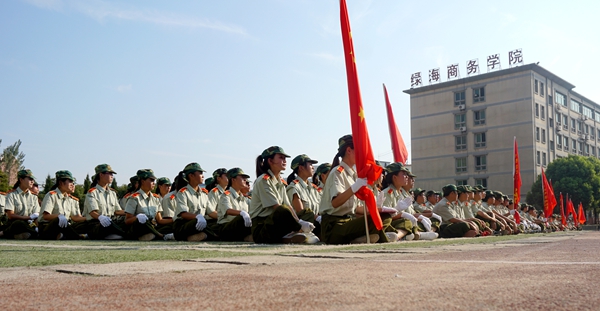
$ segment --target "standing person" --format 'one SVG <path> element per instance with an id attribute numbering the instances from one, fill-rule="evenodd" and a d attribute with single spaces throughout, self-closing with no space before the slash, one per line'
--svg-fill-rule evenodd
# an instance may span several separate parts
<path id="1" fill-rule="evenodd" d="M 256 159 L 256 172 L 257 176 L 252 193 L 251 203 L 249 208 L 252 221 L 252 234 L 253 240 L 257 243 L 315 243 L 319 240 L 313 235 L 307 235 L 303 233 L 310 233 L 314 228 L 313 224 L 297 218 L 295 213 L 290 206 L 290 202 L 286 193 L 286 185 L 279 174 L 286 169 L 288 155 L 284 152 L 282 148 L 277 146 L 271 146 L 263 151 Z"/>
<path id="2" fill-rule="evenodd" d="M 126 233 L 118 224 L 114 223 L 111 217 L 117 215 L 122 216 L 126 213 L 121 209 L 115 190 L 109 187 L 113 180 L 116 172 L 112 170 L 111 166 L 107 164 L 100 164 L 95 167 L 95 174 L 92 178 L 91 188 L 86 195 L 83 214 L 86 218 L 88 235 L 90 239 L 103 239 L 114 240 L 123 239 Z"/>
<path id="3" fill-rule="evenodd" d="M 365 216 L 356 217 L 356 212 L 365 215 L 364 211 L 366 207 L 359 205 L 360 200 L 354 194 L 361 188 L 368 185 L 366 178 L 357 178 L 357 174 L 353 167 L 356 163 L 353 139 L 351 135 L 345 135 L 338 140 L 338 151 L 333 160 L 331 172 L 326 181 L 321 200 L 319 210 L 321 217 L 321 236 L 324 243 L 331 244 L 366 243 Z M 379 241 L 387 243 L 388 239 L 383 229 L 390 225 L 391 221 L 389 214 L 383 214 L 382 218 L 383 226 L 382 230 L 377 230 L 371 216 L 367 216 L 369 238 L 372 243 Z M 381 208 L 380 211 L 389 212 L 386 208 Z"/>
<path id="4" fill-rule="evenodd" d="M 38 197 L 31 192 L 30 189 L 35 181 L 35 178 L 30 169 L 20 170 L 17 174 L 18 179 L 13 188 L 8 194 L 6 198 L 6 206 L 4 207 L 8 220 L 7 227 L 2 231 L 0 231 L 0 237 L 11 238 L 22 240 L 36 237 L 37 234 L 34 226 L 29 225 L 35 223 L 39 215 L 40 206 L 39 205 Z"/>
<path id="5" fill-rule="evenodd" d="M 152 221 L 160 222 L 162 219 L 161 213 L 162 211 L 160 197 L 158 194 L 152 193 L 152 189 L 154 189 L 156 177 L 151 169 L 139 169 L 137 173 L 139 188 L 129 197 L 125 210 L 126 217 L 125 221 L 125 225 L 129 227 L 127 231 L 130 238 L 142 241 L 149 241 L 158 238 L 163 238 L 163 235 L 157 231 Z"/>
<path id="6" fill-rule="evenodd" d="M 179 174 L 179 179 L 176 186 L 177 191 L 176 198 L 176 202 L 174 230 L 174 236 L 176 240 L 183 241 L 202 241 L 208 239 L 216 240 L 218 236 L 209 228 L 207 228 L 207 222 L 205 217 L 206 209 L 208 205 L 208 191 L 200 186 L 204 181 L 203 173 L 205 172 L 198 163 L 194 162 L 187 165 Z"/>
<path id="7" fill-rule="evenodd" d="M 458 199 L 458 191 L 456 186 L 452 184 L 448 184 L 442 188 L 443 194 L 443 199 L 438 202 L 432 211 L 442 217 L 442 223 L 440 227 L 440 236 L 443 238 L 466 237 L 476 237 L 478 228 L 473 224 L 462 219 L 460 217 L 454 202 Z"/>
<path id="8" fill-rule="evenodd" d="M 39 224 L 38 228 L 40 238 L 48 240 L 57 239 L 76 240 L 82 238 L 85 232 L 83 226 L 86 217 L 81 216 L 78 202 L 71 196 L 74 190 L 74 179 L 71 172 L 67 170 L 62 170 L 55 173 L 55 183 L 44 197 L 40 212 L 42 215 L 38 218 Z M 73 222 L 69 224 L 69 220 Z"/>
<path id="9" fill-rule="evenodd" d="M 225 191 L 227 189 L 228 185 L 227 169 L 223 168 L 219 168 L 213 172 L 211 182 L 207 182 L 206 188 L 209 192 L 208 193 L 209 203 L 207 207 L 205 217 L 207 221 L 207 226 L 217 233 L 219 226 L 217 223 L 218 219 L 217 206 L 221 196 Z"/>
<path id="10" fill-rule="evenodd" d="M 219 234 L 222 240 L 227 241 L 238 241 L 253 242 L 251 233 L 252 221 L 248 212 L 248 200 L 243 196 L 243 191 L 247 184 L 247 180 L 250 176 L 244 173 L 241 168 L 233 168 L 227 171 L 228 183 L 228 189 L 221 195 L 217 206 L 219 230 Z"/>

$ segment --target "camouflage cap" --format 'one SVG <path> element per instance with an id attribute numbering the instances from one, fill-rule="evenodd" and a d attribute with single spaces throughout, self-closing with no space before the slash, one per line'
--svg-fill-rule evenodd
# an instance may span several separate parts
<path id="1" fill-rule="evenodd" d="M 423 193 L 424 191 L 425 193 L 425 190 L 420 188 L 416 188 L 412 190 L 411 190 L 414 194 L 418 196 L 419 195 Z"/>
<path id="2" fill-rule="evenodd" d="M 118 174 L 113 170 L 112 170 L 111 166 L 107 164 L 100 164 L 95 167 L 95 172 L 96 174 L 110 172 L 108 173 Z"/>
<path id="3" fill-rule="evenodd" d="M 469 192 L 475 192 L 475 189 L 469 185 L 465 185 L 465 187 L 468 193 Z"/>
<path id="4" fill-rule="evenodd" d="M 474 190 L 478 192 L 484 191 L 488 190 L 486 188 L 480 185 L 476 185 L 474 188 Z"/>
<path id="5" fill-rule="evenodd" d="M 430 190 L 426 192 L 426 197 L 429 197 L 433 195 L 437 195 L 437 193 L 435 191 L 431 190 Z"/>
<path id="6" fill-rule="evenodd" d="M 22 178 L 26 177 L 30 178 L 35 181 L 35 178 L 31 170 L 27 169 L 23 170 L 18 171 L 17 176 L 18 178 Z"/>
<path id="7" fill-rule="evenodd" d="M 317 174 L 325 174 L 331 170 L 331 164 L 329 163 L 322 163 L 322 164 L 318 166 L 315 172 Z"/>
<path id="8" fill-rule="evenodd" d="M 493 194 L 496 199 L 504 198 L 502 197 L 504 196 L 502 192 L 498 191 L 493 191 Z"/>
<path id="9" fill-rule="evenodd" d="M 60 170 L 55 173 L 55 176 L 57 181 L 61 179 L 68 179 L 74 182 L 75 180 L 70 171 L 66 170 Z"/>
<path id="10" fill-rule="evenodd" d="M 156 181 L 156 177 L 154 174 L 153 170 L 149 169 L 141 169 L 137 171 L 136 176 L 141 180 L 149 178 L 155 179 Z"/>
<path id="11" fill-rule="evenodd" d="M 233 168 L 227 171 L 227 174 L 228 178 L 232 179 L 238 177 L 236 176 L 241 176 L 245 178 L 249 178 L 250 176 L 244 173 L 244 172 L 241 168 L 235 167 L 237 168 Z"/>
<path id="12" fill-rule="evenodd" d="M 386 166 L 385 170 L 389 173 L 396 173 L 402 171 L 407 173 L 411 173 L 410 172 L 401 162 L 394 162 L 396 163 L 392 163 Z"/>
<path id="13" fill-rule="evenodd" d="M 457 185 L 452 184 L 448 184 L 442 188 L 442 191 L 446 192 L 447 191 L 458 191 L 457 187 L 455 186 Z"/>
<path id="14" fill-rule="evenodd" d="M 133 176 L 129 178 L 131 179 L 129 179 L 131 184 L 134 184 L 138 182 L 139 181 L 139 177 L 136 175 Z"/>
<path id="15" fill-rule="evenodd" d="M 315 160 L 310 159 L 306 154 L 302 154 L 297 156 L 292 160 L 291 167 L 292 171 L 302 165 L 306 165 L 304 164 L 309 163 L 315 164 L 319 162 Z"/>
<path id="16" fill-rule="evenodd" d="M 282 148 L 278 146 L 271 146 L 263 151 L 261 155 L 262 158 L 266 158 L 272 156 L 276 154 L 281 154 L 286 157 L 291 157 L 287 154 L 286 154 Z"/>
<path id="17" fill-rule="evenodd" d="M 405 168 L 407 172 L 407 174 L 409 177 L 416 178 L 417 176 L 413 174 L 410 170 L 407 170 L 409 169 L 405 167 Z"/>
<path id="18" fill-rule="evenodd" d="M 186 175 L 198 171 L 202 172 L 206 172 L 207 171 L 203 170 L 199 164 L 195 162 L 192 162 L 185 166 L 184 170 L 183 168 L 183 173 Z"/>
<path id="19" fill-rule="evenodd" d="M 220 168 L 216 170 L 212 173 L 213 178 L 216 179 L 218 177 L 219 177 L 224 174 L 227 174 L 227 169 L 225 168 Z"/>
<path id="20" fill-rule="evenodd" d="M 162 177 L 157 179 L 157 184 L 160 185 L 170 185 L 172 184 L 169 178 L 165 177 Z"/>
<path id="21" fill-rule="evenodd" d="M 354 145 L 353 140 L 353 138 L 351 134 L 350 134 L 342 136 L 338 140 L 338 151 L 342 151 L 341 149 L 346 146 L 351 145 L 353 146 Z"/>
<path id="22" fill-rule="evenodd" d="M 443 193 L 440 191 L 435 191 L 435 194 L 441 197 L 442 197 Z"/>
<path id="23" fill-rule="evenodd" d="M 457 191 L 459 194 L 466 193 L 468 192 L 467 187 L 463 185 L 458 185 L 460 186 L 455 187 Z"/>
<path id="24" fill-rule="evenodd" d="M 212 177 L 208 177 L 210 178 L 206 178 L 204 182 L 205 185 L 209 185 L 213 183 L 214 183 L 214 178 Z"/>

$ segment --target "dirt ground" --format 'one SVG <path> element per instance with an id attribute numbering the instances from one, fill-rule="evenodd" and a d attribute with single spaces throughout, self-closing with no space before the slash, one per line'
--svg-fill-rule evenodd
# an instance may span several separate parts
<path id="1" fill-rule="evenodd" d="M 112 309 L 201 310 L 398 310 L 600 310 L 600 232 L 585 232 L 566 235 L 537 237 L 492 244 L 475 244 L 372 251 L 352 250 L 286 255 L 268 255 L 203 259 L 183 261 L 158 261 L 94 265 L 66 265 L 30 268 L 0 268 L 0 297 L 4 310 L 36 310 L 45 309 L 82 310 Z"/>

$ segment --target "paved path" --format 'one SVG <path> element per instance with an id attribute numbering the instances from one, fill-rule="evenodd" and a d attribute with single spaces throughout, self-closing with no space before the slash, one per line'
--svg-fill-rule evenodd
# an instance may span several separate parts
<path id="1" fill-rule="evenodd" d="M 550 235 L 498 243 L 381 250 L 341 250 L 331 247 L 331 252 L 315 253 L 301 253 L 306 248 L 298 247 L 299 254 L 253 256 L 203 259 L 183 261 L 157 261 L 95 265 L 66 265 L 30 268 L 0 268 L 0 296 L 5 310 L 72 309 L 109 309 L 266 310 L 376 310 L 600 310 L 600 232 L 586 232 L 563 235 Z"/>

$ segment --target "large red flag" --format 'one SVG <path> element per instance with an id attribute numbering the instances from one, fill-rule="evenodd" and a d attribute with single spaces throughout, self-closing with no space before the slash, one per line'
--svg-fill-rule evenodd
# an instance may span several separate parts
<path id="1" fill-rule="evenodd" d="M 552 188 L 548 182 L 545 175 L 543 168 L 542 169 L 542 174 L 543 192 L 544 202 L 544 218 L 548 218 L 552 215 L 554 207 L 556 206 L 557 202 Z"/>
<path id="2" fill-rule="evenodd" d="M 376 165 L 372 150 L 365 120 L 365 114 L 363 108 L 353 46 L 349 19 L 345 0 L 340 0 L 340 12 L 341 28 L 346 66 L 348 89 L 350 112 L 353 138 L 356 161 L 357 174 L 359 178 L 367 178 L 369 185 L 378 179 L 382 172 L 382 168 Z M 374 196 L 372 191 L 366 187 L 362 187 L 355 195 L 366 203 L 368 210 L 377 229 L 381 230 L 383 226 L 380 216 L 378 212 Z"/>
<path id="3" fill-rule="evenodd" d="M 397 127 L 388 95 L 387 90 L 384 83 L 383 87 L 384 90 L 388 120 L 389 129 L 394 159 L 395 162 L 400 162 L 406 164 L 408 157 L 408 152 L 403 139 L 400 132 Z"/>
<path id="4" fill-rule="evenodd" d="M 514 140 L 514 155 L 513 162 L 514 160 L 513 171 L 513 182 L 514 186 L 513 199 L 515 209 L 517 209 L 514 216 L 516 222 L 520 224 L 520 216 L 518 213 L 518 208 L 520 200 L 520 191 L 522 183 L 520 172 L 520 163 L 519 158 L 517 141 L 515 135 Z"/>
<path id="5" fill-rule="evenodd" d="M 574 225 L 577 226 L 578 219 L 572 202 L 570 198 L 568 201 L 567 208 L 567 218 L 569 214 L 571 214 L 573 218 Z"/>
<path id="6" fill-rule="evenodd" d="M 580 224 L 584 224 L 586 221 L 586 219 L 582 204 L 580 201 L 578 211 L 579 216 L 578 220 Z"/>
<path id="7" fill-rule="evenodd" d="M 566 226 L 567 224 L 564 207 L 563 200 L 563 196 L 561 192 L 560 195 L 560 202 L 561 218 L 561 222 L 563 226 Z"/>

